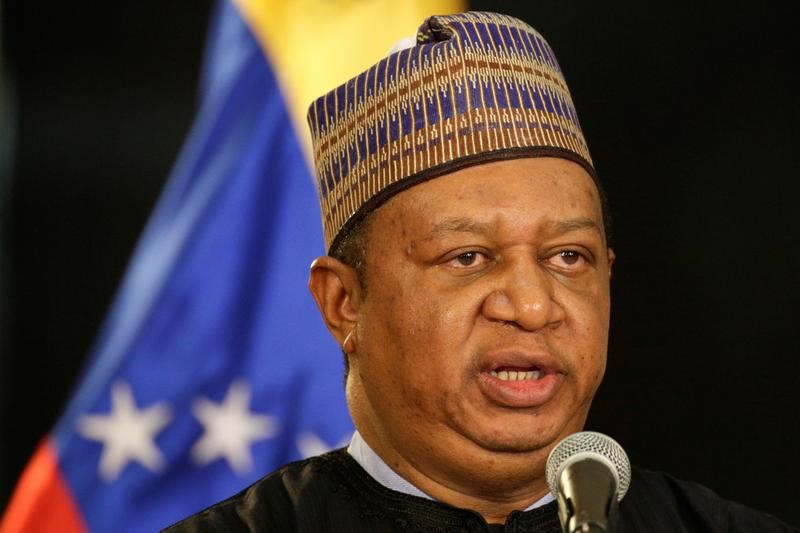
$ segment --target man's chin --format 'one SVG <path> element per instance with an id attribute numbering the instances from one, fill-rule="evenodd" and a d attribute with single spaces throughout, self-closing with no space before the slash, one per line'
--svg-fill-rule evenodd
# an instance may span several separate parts
<path id="1" fill-rule="evenodd" d="M 510 423 L 506 420 L 500 420 L 481 431 L 473 431 L 478 428 L 472 428 L 471 440 L 485 450 L 497 453 L 518 454 L 532 454 L 544 452 L 548 453 L 563 437 L 580 430 L 582 426 L 577 419 L 564 422 L 547 421 L 540 418 L 537 424 Z"/>
<path id="2" fill-rule="evenodd" d="M 545 434 L 518 434 L 508 433 L 508 434 L 485 436 L 474 441 L 482 448 L 490 452 L 508 454 L 533 454 L 545 450 L 549 452 L 550 447 L 555 444 L 556 436 Z"/>

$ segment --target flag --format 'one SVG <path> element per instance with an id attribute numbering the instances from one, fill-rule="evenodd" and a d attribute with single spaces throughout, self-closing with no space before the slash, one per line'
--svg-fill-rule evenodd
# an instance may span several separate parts
<path id="1" fill-rule="evenodd" d="M 311 100 L 380 59 L 399 38 L 412 35 L 426 15 L 451 13 L 462 7 L 452 1 L 322 0 L 220 0 L 212 14 L 200 86 L 200 105 L 193 128 L 138 244 L 84 372 L 60 420 L 35 453 L 22 476 L 0 524 L 1 531 L 155 531 L 235 493 L 282 464 L 345 444 L 353 429 L 344 401 L 342 353 L 325 329 L 306 287 L 309 265 L 324 249 L 304 115 Z"/>

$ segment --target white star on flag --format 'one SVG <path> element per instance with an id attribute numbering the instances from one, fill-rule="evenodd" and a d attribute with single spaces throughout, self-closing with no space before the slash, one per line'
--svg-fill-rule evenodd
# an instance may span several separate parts
<path id="1" fill-rule="evenodd" d="M 129 384 L 123 381 L 113 383 L 111 391 L 111 411 L 106 415 L 82 415 L 77 422 L 77 432 L 87 439 L 102 441 L 103 447 L 99 467 L 100 477 L 107 482 L 114 481 L 129 462 L 136 461 L 152 471 L 159 471 L 165 464 L 164 457 L 155 443 L 155 437 L 167 424 L 171 418 L 171 411 L 167 403 L 161 402 L 144 409 L 138 410 Z"/>
<path id="2" fill-rule="evenodd" d="M 204 428 L 204 433 L 191 449 L 193 460 L 202 465 L 207 464 L 218 458 L 225 458 L 233 471 L 241 476 L 252 468 L 253 464 L 250 448 L 253 442 L 273 437 L 278 432 L 278 425 L 273 417 L 254 414 L 249 410 L 250 396 L 250 388 L 245 381 L 239 380 L 231 384 L 222 403 L 218 404 L 206 398 L 200 398 L 193 401 L 192 412 Z"/>
<path id="3" fill-rule="evenodd" d="M 330 451 L 341 447 L 349 443 L 350 436 L 346 435 L 339 443 L 333 446 L 330 446 L 313 432 L 305 432 L 300 434 L 296 442 L 297 447 L 302 457 L 306 458 L 326 453 Z"/>

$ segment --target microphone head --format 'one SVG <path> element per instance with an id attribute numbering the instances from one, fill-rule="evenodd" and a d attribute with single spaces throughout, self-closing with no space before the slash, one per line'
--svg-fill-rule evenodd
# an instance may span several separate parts
<path id="1" fill-rule="evenodd" d="M 617 481 L 617 501 L 622 500 L 629 487 L 631 475 L 631 468 L 629 460 L 623 448 L 613 439 L 601 433 L 589 431 L 583 431 L 571 435 L 562 440 L 549 454 L 546 466 L 546 476 L 551 492 L 557 496 L 559 480 L 564 468 L 578 460 L 589 459 L 600 461 L 608 465 Z"/>

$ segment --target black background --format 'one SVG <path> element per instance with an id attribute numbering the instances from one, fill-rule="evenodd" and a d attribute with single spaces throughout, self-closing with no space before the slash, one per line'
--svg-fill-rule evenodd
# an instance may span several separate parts
<path id="1" fill-rule="evenodd" d="M 609 366 L 588 425 L 619 439 L 635 463 L 703 482 L 722 495 L 767 510 L 792 523 L 800 524 L 796 485 L 798 472 L 800 343 L 797 310 L 800 299 L 797 148 L 799 109 L 794 69 L 797 53 L 796 8 L 773 2 L 613 2 L 551 1 L 521 3 L 472 1 L 472 7 L 516 14 L 539 29 L 554 48 L 567 78 L 599 173 L 611 200 L 617 257 L 612 284 L 613 306 Z M 54 423 L 77 377 L 135 243 L 191 123 L 210 1 L 187 0 L 167 2 L 4 2 L 2 6 L 5 115 L 16 141 L 3 147 L 14 159 L 0 159 L 2 206 L 2 352 L 0 370 L 0 509 L 35 445 Z"/>

